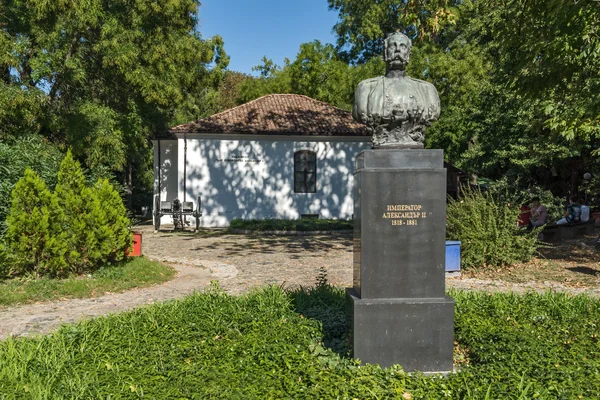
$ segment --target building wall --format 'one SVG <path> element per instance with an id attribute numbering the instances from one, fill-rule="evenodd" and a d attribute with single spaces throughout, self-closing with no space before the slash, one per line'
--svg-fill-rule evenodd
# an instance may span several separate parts
<path id="1" fill-rule="evenodd" d="M 187 135 L 187 141 L 179 138 L 178 151 L 163 149 L 161 173 L 169 173 L 161 185 L 161 200 L 173 200 L 172 182 L 177 181 L 177 197 L 181 200 L 196 202 L 200 195 L 202 212 L 201 225 L 205 227 L 227 226 L 233 218 L 248 219 L 281 218 L 290 219 L 300 218 L 301 214 L 317 214 L 322 218 L 351 218 L 353 212 L 352 191 L 355 154 L 371 146 L 368 138 L 330 138 L 318 137 L 308 140 L 304 137 L 260 137 L 212 135 Z M 294 193 L 293 156 L 297 150 L 310 150 L 317 153 L 317 193 Z M 171 223 L 170 217 L 163 217 L 160 223 Z M 174 160 L 178 160 L 177 172 L 172 167 Z M 184 156 L 187 161 L 184 180 Z"/>
<path id="2" fill-rule="evenodd" d="M 155 198 L 159 193 L 160 187 L 160 201 L 172 200 L 178 197 L 179 193 L 178 176 L 178 140 L 161 140 L 159 141 L 153 140 L 154 150 L 154 192 Z"/>

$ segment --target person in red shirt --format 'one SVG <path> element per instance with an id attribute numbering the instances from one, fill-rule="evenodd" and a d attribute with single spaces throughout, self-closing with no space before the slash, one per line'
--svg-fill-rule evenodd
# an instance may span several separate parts
<path id="1" fill-rule="evenodd" d="M 530 207 L 526 204 L 522 204 L 520 208 L 520 214 L 518 220 L 518 226 L 521 227 L 525 227 L 529 226 L 530 222 L 531 215 L 531 211 Z"/>

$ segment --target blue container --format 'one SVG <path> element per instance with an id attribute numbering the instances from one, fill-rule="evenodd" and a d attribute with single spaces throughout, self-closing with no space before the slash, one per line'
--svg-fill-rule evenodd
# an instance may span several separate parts
<path id="1" fill-rule="evenodd" d="M 446 241 L 446 249 L 445 272 L 451 272 L 460 271 L 460 247 L 461 241 Z"/>

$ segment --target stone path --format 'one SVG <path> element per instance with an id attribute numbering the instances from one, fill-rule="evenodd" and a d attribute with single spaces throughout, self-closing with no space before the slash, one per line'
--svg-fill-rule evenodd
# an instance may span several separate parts
<path id="1" fill-rule="evenodd" d="M 172 263 L 171 266 L 177 270 L 177 276 L 171 281 L 158 285 L 145 288 L 131 290 L 121 293 L 113 293 L 89 299 L 72 299 L 31 304 L 0 309 L 0 340 L 10 335 L 15 336 L 28 336 L 33 334 L 48 333 L 63 323 L 76 322 L 84 318 L 110 314 L 161 301 L 181 297 L 192 293 L 196 290 L 200 290 L 209 283 L 213 276 L 207 269 L 182 264 Z"/>
<path id="2" fill-rule="evenodd" d="M 199 236 L 189 233 L 152 232 L 151 227 L 143 227 L 143 253 L 149 258 L 169 264 L 178 271 L 176 278 L 160 285 L 118 293 L 113 293 L 90 299 L 73 299 L 18 306 L 0 309 L 0 340 L 10 336 L 26 336 L 51 332 L 62 323 L 74 322 L 86 318 L 114 313 L 166 300 L 182 297 L 207 286 L 211 280 L 218 280 L 222 288 L 232 294 L 242 293 L 256 287 L 273 284 L 289 287 L 313 285 L 321 271 L 326 271 L 328 281 L 335 286 L 349 287 L 352 283 L 352 236 L 347 234 L 335 234 L 307 236 L 225 235 Z M 472 290 L 525 292 L 530 290 L 541 291 L 551 289 L 575 294 L 584 293 L 600 297 L 600 289 L 574 289 L 555 283 L 533 282 L 525 284 L 509 284 L 504 282 L 462 278 L 446 279 L 447 287 Z"/>

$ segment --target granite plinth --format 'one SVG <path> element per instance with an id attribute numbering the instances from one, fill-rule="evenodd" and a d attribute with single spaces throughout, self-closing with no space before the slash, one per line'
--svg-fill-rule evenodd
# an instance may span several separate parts
<path id="1" fill-rule="evenodd" d="M 401 365 L 405 371 L 441 372 L 453 370 L 454 310 L 454 300 L 446 295 L 442 298 L 402 299 L 361 299 L 353 289 L 347 289 L 347 297 L 352 316 L 351 320 L 353 351 L 353 356 L 363 362 L 389 367 L 395 364 Z"/>
<path id="2" fill-rule="evenodd" d="M 453 370 L 454 308 L 453 300 L 445 295 L 445 277 L 446 171 L 443 167 L 443 150 L 397 149 L 365 150 L 357 156 L 354 189 L 354 248 L 353 287 L 346 292 L 352 318 L 353 346 L 354 356 L 363 362 L 379 364 L 385 368 L 398 363 L 407 371 L 437 372 Z"/>

